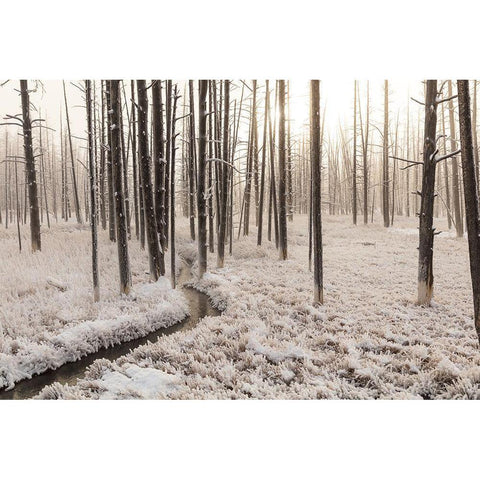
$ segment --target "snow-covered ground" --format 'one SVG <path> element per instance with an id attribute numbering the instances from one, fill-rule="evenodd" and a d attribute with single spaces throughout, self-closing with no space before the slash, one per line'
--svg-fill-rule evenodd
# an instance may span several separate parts
<path id="1" fill-rule="evenodd" d="M 205 318 L 195 329 L 160 338 L 158 342 L 142 346 L 114 362 L 99 360 L 92 365 L 84 380 L 73 386 L 52 385 L 41 391 L 40 398 L 294 398 L 333 398 L 356 399 L 381 398 L 480 398 L 480 354 L 472 320 L 472 305 L 466 240 L 447 234 L 436 237 L 434 260 L 435 290 L 433 307 L 427 308 L 415 305 L 417 268 L 416 218 L 397 219 L 393 228 L 385 229 L 380 224 L 352 227 L 350 217 L 324 217 L 324 258 L 325 306 L 312 307 L 312 275 L 308 268 L 308 235 L 306 218 L 298 216 L 289 224 L 289 261 L 279 261 L 275 248 L 267 240 L 262 247 L 257 247 L 255 230 L 247 237 L 234 242 L 234 255 L 226 258 L 226 268 L 216 270 L 214 254 L 209 257 L 209 271 L 195 287 L 208 293 L 214 304 L 224 311 L 221 316 Z M 186 225 L 180 220 L 179 244 L 193 256 L 196 248 L 186 242 Z M 446 230 L 445 221 L 436 219 L 435 225 Z"/>
<path id="2" fill-rule="evenodd" d="M 133 295 L 129 297 L 119 296 L 117 246 L 109 241 L 107 232 L 99 231 L 99 257 L 101 302 L 93 303 L 91 265 L 91 237 L 88 225 L 80 226 L 72 222 L 52 225 L 52 229 L 42 228 L 42 252 L 30 253 L 28 227 L 23 228 L 23 251 L 19 254 L 15 226 L 8 229 L 0 228 L 0 248 L 2 255 L 0 266 L 0 387 L 11 387 L 20 380 L 78 359 L 85 355 L 106 347 L 143 336 L 163 326 L 169 326 L 182 320 L 187 315 L 188 305 L 182 293 L 171 288 L 169 279 L 164 278 L 153 284 L 149 282 L 147 252 L 141 250 L 137 241 L 129 242 L 133 287 Z"/>

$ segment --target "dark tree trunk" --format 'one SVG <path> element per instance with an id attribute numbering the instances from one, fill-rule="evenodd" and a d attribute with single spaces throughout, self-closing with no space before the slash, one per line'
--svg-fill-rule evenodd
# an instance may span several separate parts
<path id="1" fill-rule="evenodd" d="M 287 251 L 287 224 L 286 185 L 286 159 L 285 136 L 285 80 L 279 80 L 279 140 L 278 138 L 279 146 L 279 258 L 282 260 L 286 260 L 288 256 Z"/>
<path id="2" fill-rule="evenodd" d="M 164 237 L 164 244 L 163 249 L 169 248 L 168 247 L 169 217 L 170 180 L 170 179 L 172 148 L 172 80 L 167 80 L 166 103 L 166 149 L 165 156 L 166 160 L 164 186 L 165 190 L 164 195 L 165 199 L 164 204 L 164 217 L 163 221 Z"/>
<path id="3" fill-rule="evenodd" d="M 198 162 L 197 197 L 198 231 L 198 253 L 199 277 L 201 279 L 207 268 L 207 214 L 206 209 L 205 186 L 206 160 L 206 146 L 207 140 L 206 136 L 207 118 L 207 108 L 206 101 L 208 86 L 208 80 L 199 80 L 199 119 L 198 123 L 199 127 Z"/>
<path id="4" fill-rule="evenodd" d="M 223 157 L 222 159 L 224 163 L 220 163 L 221 179 L 221 199 L 220 218 L 218 236 L 217 261 L 217 268 L 223 268 L 224 264 L 224 256 L 226 236 L 227 226 L 227 214 L 228 192 L 229 158 L 229 115 L 230 93 L 230 80 L 224 80 L 224 111 L 223 134 Z"/>
<path id="5" fill-rule="evenodd" d="M 311 203 L 312 207 L 313 230 L 314 284 L 314 303 L 323 304 L 323 264 L 322 241 L 321 202 L 321 153 L 320 130 L 320 93 L 318 80 L 311 80 L 310 128 L 311 142 L 310 150 L 312 169 L 312 199 Z"/>
<path id="6" fill-rule="evenodd" d="M 173 289 L 176 285 L 175 250 L 175 157 L 176 151 L 175 142 L 176 136 L 175 132 L 176 122 L 176 112 L 178 96 L 177 91 L 177 85 L 175 85 L 173 93 L 172 121 L 171 126 L 171 163 L 170 186 L 170 246 L 171 268 L 171 278 Z"/>
<path id="7" fill-rule="evenodd" d="M 352 210 L 353 224 L 357 226 L 357 82 L 355 79 L 354 84 L 354 115 L 353 138 L 353 165 L 352 188 Z"/>
<path id="8" fill-rule="evenodd" d="M 188 123 L 189 127 L 189 148 L 188 171 L 188 204 L 190 228 L 190 235 L 192 240 L 195 240 L 195 172 L 195 155 L 196 151 L 195 126 L 194 90 L 193 80 L 189 80 L 189 97 L 190 115 Z"/>
<path id="9" fill-rule="evenodd" d="M 264 117 L 263 143 L 262 150 L 262 163 L 261 168 L 260 189 L 258 217 L 257 245 L 261 245 L 262 241 L 263 220 L 264 202 L 265 181 L 266 163 L 267 139 L 268 114 L 269 112 L 269 82 L 270 81 L 266 80 L 265 106 Z"/>
<path id="10" fill-rule="evenodd" d="M 474 144 L 472 136 L 472 124 L 470 110 L 470 103 L 469 84 L 468 80 L 457 80 L 459 111 L 460 134 L 461 146 L 461 154 L 463 171 L 464 193 L 469 250 L 470 268 L 473 294 L 474 312 L 474 323 L 477 335 L 480 341 L 480 235 L 479 212 L 477 179 L 475 169 L 475 165 Z"/>
<path id="11" fill-rule="evenodd" d="M 389 136 L 388 132 L 389 124 L 388 101 L 388 80 L 385 80 L 384 87 L 384 121 L 383 144 L 383 187 L 382 191 L 383 195 L 383 203 L 382 201 L 384 223 L 384 227 L 390 227 L 389 194 L 389 154 Z"/>
<path id="12" fill-rule="evenodd" d="M 131 130 L 132 160 L 133 178 L 134 200 L 135 229 L 135 234 L 138 241 L 139 238 L 139 200 L 137 166 L 137 129 L 136 114 L 135 95 L 134 80 L 131 80 L 131 100 L 132 104 L 131 109 Z"/>
<path id="13" fill-rule="evenodd" d="M 38 195 L 35 165 L 35 160 L 33 150 L 33 146 L 32 129 L 30 115 L 30 104 L 28 86 L 28 80 L 20 80 L 23 122 L 24 151 L 26 166 L 26 173 L 28 185 L 28 191 L 30 218 L 31 244 L 33 252 L 41 250 L 41 240 Z"/>
<path id="14" fill-rule="evenodd" d="M 159 80 L 153 80 L 152 89 L 152 128 L 153 162 L 154 176 L 155 180 L 154 189 L 155 211 L 155 217 L 157 224 L 157 230 L 161 239 L 163 236 L 163 219 L 165 207 L 165 199 L 163 194 L 165 189 L 165 160 L 163 156 L 163 129 L 162 106 L 162 82 Z"/>
<path id="15" fill-rule="evenodd" d="M 104 230 L 106 230 L 107 221 L 106 216 L 105 193 L 105 179 L 106 161 L 105 154 L 108 144 L 108 139 L 105 134 L 105 109 L 106 105 L 105 97 L 104 80 L 101 80 L 101 137 L 100 160 L 99 191 L 100 189 L 100 212 L 102 228 Z M 62 179 L 63 177 L 63 170 L 62 172 Z"/>
<path id="16" fill-rule="evenodd" d="M 153 188 L 151 178 L 151 168 L 149 152 L 148 135 L 148 98 L 145 80 L 137 80 L 138 116 L 138 135 L 139 157 L 140 173 L 143 193 L 144 209 L 146 228 L 146 237 L 148 246 L 150 270 L 150 277 L 152 281 L 157 281 L 160 276 L 165 274 L 164 257 L 164 252 L 159 250 L 153 193 Z"/>
<path id="17" fill-rule="evenodd" d="M 433 244 L 434 240 L 433 217 L 435 177 L 436 165 L 435 152 L 436 152 L 437 94 L 437 80 L 427 80 L 425 104 L 425 123 L 424 138 L 423 161 L 423 173 L 420 210 L 419 219 L 419 243 L 418 282 L 418 303 L 421 305 L 430 305 L 433 294 Z"/>
<path id="18" fill-rule="evenodd" d="M 120 293 L 127 295 L 130 293 L 131 285 L 131 277 L 128 250 L 128 243 L 122 177 L 122 162 L 120 116 L 120 110 L 121 106 L 120 101 L 120 80 L 109 80 L 111 108 L 109 112 L 111 120 L 111 149 L 114 191 L 115 210 L 116 218 L 116 233 L 119 263 L 120 283 Z"/>
<path id="19" fill-rule="evenodd" d="M 91 80 L 85 80 L 85 91 L 86 97 L 87 119 L 88 147 L 89 171 L 90 201 L 91 214 L 90 212 L 90 223 L 92 239 L 92 269 L 94 300 L 96 302 L 100 300 L 98 261 L 97 222 L 96 188 L 95 167 L 95 163 L 93 143 L 92 107 L 91 84 Z"/>
<path id="20" fill-rule="evenodd" d="M 111 103 L 110 81 L 105 81 L 105 90 L 107 110 L 107 135 L 109 147 L 107 151 L 107 175 L 108 197 L 108 201 L 109 213 L 108 217 L 109 223 L 109 237 L 112 242 L 116 241 L 115 226 L 115 210 L 114 195 L 113 172 L 112 147 L 112 137 L 111 133 L 112 129 L 111 119 L 112 101 Z"/>
<path id="21" fill-rule="evenodd" d="M 452 192 L 455 221 L 456 233 L 457 237 L 463 237 L 464 228 L 463 227 L 463 219 L 461 211 L 460 190 L 459 183 L 458 166 L 456 157 L 452 157 L 451 161 L 452 167 Z M 448 104 L 449 112 L 450 134 L 450 147 L 452 151 L 457 150 L 457 143 L 455 129 L 455 120 L 453 99 L 451 99 Z M 452 83 L 449 79 L 448 84 L 448 97 L 452 97 Z"/>
<path id="22" fill-rule="evenodd" d="M 164 144 L 163 131 L 163 113 L 162 109 L 161 80 L 154 80 L 152 87 L 152 106 L 153 110 L 152 117 L 153 127 L 152 131 L 153 135 L 153 159 L 155 184 L 154 189 L 155 211 L 157 230 L 159 235 L 161 248 L 163 251 L 165 242 L 164 240 L 165 234 L 164 222 L 165 214 L 165 201 L 169 201 L 165 197 L 165 164 L 163 142 Z"/>

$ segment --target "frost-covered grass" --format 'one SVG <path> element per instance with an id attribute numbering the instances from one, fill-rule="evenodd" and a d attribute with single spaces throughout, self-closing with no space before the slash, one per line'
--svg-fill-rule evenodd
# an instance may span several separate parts
<path id="1" fill-rule="evenodd" d="M 107 232 L 99 231 L 99 257 L 101 302 L 93 303 L 91 264 L 91 237 L 88 225 L 80 226 L 72 223 L 52 224 L 52 229 L 42 228 L 42 252 L 31 254 L 29 247 L 28 227 L 23 227 L 23 252 L 19 254 L 15 228 L 0 228 L 0 248 L 2 255 L 0 266 L 0 387 L 12 387 L 17 381 L 76 360 L 85 355 L 106 347 L 143 336 L 161 327 L 169 326 L 182 320 L 187 313 L 188 307 L 182 292 L 172 290 L 168 279 L 164 278 L 153 284 L 149 282 L 147 253 L 139 248 L 138 242 L 132 241 L 129 245 L 133 286 L 133 296 L 119 296 L 117 246 L 109 241 Z"/>
<path id="2" fill-rule="evenodd" d="M 209 256 L 209 271 L 196 286 L 209 294 L 214 304 L 224 310 L 222 316 L 205 318 L 195 329 L 161 338 L 158 342 L 143 346 L 114 362 L 101 360 L 94 363 L 84 379 L 75 386 L 52 385 L 42 391 L 40 398 L 310 398 L 314 399 L 425 398 L 480 398 L 480 355 L 472 319 L 472 306 L 466 238 L 457 239 L 447 234 L 436 237 L 434 260 L 435 288 L 433 307 L 427 308 L 416 305 L 417 248 L 416 218 L 397 219 L 393 229 L 384 229 L 380 224 L 352 227 L 350 218 L 326 216 L 324 220 L 324 256 L 325 306 L 312 307 L 312 275 L 308 270 L 308 235 L 306 218 L 297 216 L 293 224 L 289 223 L 289 261 L 279 261 L 277 251 L 267 240 L 263 247 L 257 247 L 255 230 L 249 237 L 235 241 L 233 257 L 226 257 L 225 268 L 215 269 L 215 256 Z M 445 228 L 444 221 L 435 220 L 436 227 Z"/>

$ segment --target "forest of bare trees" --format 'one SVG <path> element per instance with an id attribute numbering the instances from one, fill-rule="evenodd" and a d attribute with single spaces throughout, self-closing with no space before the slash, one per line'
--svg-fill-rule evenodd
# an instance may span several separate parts
<path id="1" fill-rule="evenodd" d="M 321 283 L 321 210 L 330 215 L 351 215 L 355 226 L 360 211 L 365 225 L 377 220 L 374 212 L 381 211 L 386 229 L 394 225 L 396 216 L 419 215 L 419 248 L 418 303 L 429 305 L 433 295 L 434 217 L 446 216 L 457 236 L 462 236 L 464 220 L 469 207 L 462 196 L 466 183 L 461 181 L 457 158 L 460 153 L 459 126 L 462 122 L 452 80 L 424 82 L 424 98 L 409 98 L 407 112 L 393 111 L 389 101 L 390 82 L 383 82 L 383 123 L 372 123 L 370 82 L 353 81 L 353 121 L 339 127 L 339 136 L 330 130 L 325 138 L 317 84 L 312 85 L 310 133 L 303 129 L 292 132 L 290 117 L 290 82 L 212 80 L 195 82 L 102 80 L 73 84 L 85 96 L 87 140 L 72 134 L 67 89 L 64 81 L 60 130 L 51 129 L 42 117 L 31 119 L 29 89 L 40 87 L 23 79 L 19 85 L 23 113 L 13 112 L 5 117 L 5 155 L 0 203 L 3 226 L 30 224 L 31 251 L 41 250 L 41 233 L 53 222 L 74 218 L 80 225 L 85 217 L 92 226 L 94 272 L 96 267 L 96 228 L 109 229 L 110 241 L 117 242 L 121 292 L 128 293 L 130 283 L 128 242 L 139 241 L 148 251 L 152 281 L 165 274 L 165 256 L 171 256 L 171 272 L 175 272 L 175 215 L 180 214 L 189 219 L 191 240 L 198 239 L 200 275 L 207 270 L 206 251 L 217 252 L 217 268 L 227 264 L 226 245 L 231 255 L 234 236 L 249 235 L 252 222 L 257 228 L 258 245 L 265 241 L 262 232 L 267 227 L 267 241 L 274 241 L 282 260 L 288 259 L 288 222 L 297 214 L 310 213 L 310 243 L 314 243 L 315 299 L 322 301 L 318 288 Z M 11 126 L 22 126 L 24 142 L 12 141 Z M 476 81 L 469 84 L 474 100 L 473 118 L 476 122 Z M 418 104 L 425 105 L 424 127 L 419 108 L 416 120 L 412 114 Z M 474 147 L 474 171 L 478 172 L 478 152 Z M 95 298 L 99 298 L 98 280 L 94 280 Z M 471 136 L 477 146 L 476 127 Z M 11 88 L 8 82 L 1 88 Z"/>

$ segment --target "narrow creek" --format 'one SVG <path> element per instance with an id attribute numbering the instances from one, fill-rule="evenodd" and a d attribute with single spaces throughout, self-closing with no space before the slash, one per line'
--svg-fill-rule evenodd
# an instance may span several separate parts
<path id="1" fill-rule="evenodd" d="M 192 278 L 190 265 L 183 264 L 177 282 L 187 300 L 189 307 L 189 314 L 183 321 L 169 327 L 157 330 L 144 337 L 107 348 L 86 356 L 75 362 L 68 363 L 58 368 L 19 382 L 15 386 L 11 391 L 0 390 L 0 400 L 16 400 L 32 398 L 40 392 L 44 387 L 56 382 L 73 385 L 80 379 L 84 377 L 87 367 L 92 364 L 95 360 L 104 358 L 112 361 L 128 353 L 132 350 L 149 342 L 155 342 L 163 336 L 172 334 L 178 331 L 186 331 L 194 328 L 204 316 L 220 316 L 220 311 L 212 306 L 207 295 L 183 284 Z"/>

